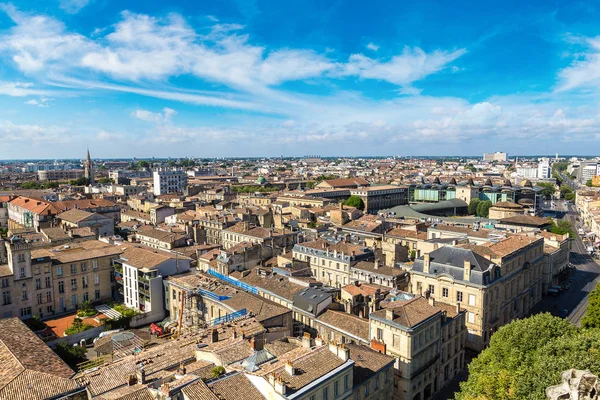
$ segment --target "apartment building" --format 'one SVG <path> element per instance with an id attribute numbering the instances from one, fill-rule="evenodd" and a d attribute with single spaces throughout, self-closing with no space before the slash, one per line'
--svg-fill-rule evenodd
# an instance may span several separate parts
<path id="1" fill-rule="evenodd" d="M 453 306 L 437 302 L 432 299 L 428 300 L 421 296 L 391 301 L 380 310 L 371 313 L 369 317 L 369 326 L 372 348 L 395 358 L 395 382 L 394 399 L 405 400 L 405 399 L 426 400 L 430 398 L 464 368 L 464 349 L 465 337 L 464 318 L 465 312 Z"/>
<path id="2" fill-rule="evenodd" d="M 311 269 L 313 277 L 319 281 L 331 286 L 340 287 L 348 285 L 352 278 L 352 274 L 351 267 L 355 266 L 358 262 L 375 258 L 373 252 L 369 249 L 359 245 L 342 242 L 334 244 L 325 240 L 320 239 L 315 241 L 296 244 L 293 249 L 292 255 L 294 259 L 305 263 Z"/>
<path id="3" fill-rule="evenodd" d="M 156 249 L 167 250 L 171 250 L 175 248 L 185 246 L 187 242 L 187 236 L 181 233 L 159 230 L 152 227 L 142 227 L 136 233 L 136 239 L 139 240 L 142 245 Z"/>
<path id="4" fill-rule="evenodd" d="M 247 222 L 241 222 L 222 230 L 221 235 L 221 243 L 226 250 L 240 243 L 244 242 L 269 246 L 274 250 L 279 248 L 283 252 L 289 251 L 296 244 L 298 237 L 298 232 L 295 232 L 283 229 L 266 228 L 253 226 Z"/>
<path id="5" fill-rule="evenodd" d="M 409 290 L 413 293 L 426 296 L 453 305 L 459 305 L 467 311 L 466 324 L 468 331 L 467 347 L 475 351 L 480 351 L 488 345 L 492 333 L 502 326 L 518 318 L 522 318 L 528 315 L 532 307 L 540 301 L 543 292 L 544 238 L 519 235 L 481 245 L 466 244 L 454 247 L 444 246 L 415 260 L 411 272 Z"/>
<path id="6" fill-rule="evenodd" d="M 155 195 L 161 195 L 171 193 L 176 193 L 183 192 L 187 187 L 187 181 L 188 177 L 184 170 L 176 169 L 166 169 L 162 168 L 153 172 L 153 191 Z"/>
<path id="7" fill-rule="evenodd" d="M 162 320 L 165 316 L 163 277 L 189 272 L 191 259 L 177 254 L 141 246 L 125 245 L 122 249 L 122 254 L 114 263 L 119 292 L 123 297 L 125 305 L 144 313 L 146 323 Z"/>
<path id="8" fill-rule="evenodd" d="M 354 189 L 350 189 L 350 196 L 358 196 L 364 201 L 364 212 L 371 214 L 376 213 L 380 210 L 390 208 L 395 206 L 408 204 L 408 197 L 409 192 L 408 187 L 403 186 L 386 185 L 382 186 L 378 186 L 362 187 Z"/>
<path id="9" fill-rule="evenodd" d="M 115 221 L 111 218 L 101 214 L 93 213 L 77 209 L 71 209 L 57 215 L 57 217 L 60 221 L 61 227 L 66 230 L 69 230 L 88 227 L 95 233 L 97 237 L 108 236 L 114 235 L 114 227 Z"/>
<path id="10" fill-rule="evenodd" d="M 7 229 L 8 227 L 8 218 L 9 220 L 8 211 L 8 202 L 12 200 L 14 196 L 0 196 L 0 228 L 4 228 Z"/>
<path id="11" fill-rule="evenodd" d="M 14 316 L 26 319 L 36 316 L 43 318 L 59 313 L 76 310 L 85 301 L 93 302 L 110 299 L 112 294 L 112 260 L 118 257 L 121 250 L 114 246 L 94 240 L 66 245 L 49 249 L 33 249 L 32 244 L 14 236 L 6 244 L 8 255 L 8 264 L 0 266 L 1 276 L 2 305 L 0 309 L 0 315 L 5 318 Z"/>
<path id="12" fill-rule="evenodd" d="M 84 170 L 75 169 L 77 170 L 43 170 L 37 171 L 39 181 L 57 181 L 76 180 L 80 178 L 84 177 Z"/>
<path id="13" fill-rule="evenodd" d="M 21 196 L 17 197 L 7 203 L 8 213 L 8 224 L 9 228 L 38 228 L 50 226 L 54 217 L 62 211 L 53 203 L 47 201 Z"/>

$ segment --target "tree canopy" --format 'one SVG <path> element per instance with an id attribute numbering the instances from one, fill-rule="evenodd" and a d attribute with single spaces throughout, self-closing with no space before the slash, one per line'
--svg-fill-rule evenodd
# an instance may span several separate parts
<path id="1" fill-rule="evenodd" d="M 539 193 L 543 196 L 543 198 L 547 199 L 551 198 L 554 194 L 556 189 L 555 190 L 555 186 L 553 183 L 543 182 L 538 182 L 535 186 L 542 188 Z"/>
<path id="2" fill-rule="evenodd" d="M 600 328 L 600 284 L 595 289 L 590 292 L 588 296 L 589 303 L 586 312 L 581 322 L 583 328 Z"/>
<path id="3" fill-rule="evenodd" d="M 468 214 L 471 215 L 476 215 L 477 213 L 477 208 L 481 200 L 477 198 L 473 198 L 472 200 L 471 198 L 468 208 Z"/>
<path id="4" fill-rule="evenodd" d="M 348 198 L 344 204 L 348 206 L 355 207 L 361 210 L 365 209 L 364 208 L 364 204 L 363 200 L 359 196 L 353 195 Z"/>
<path id="5" fill-rule="evenodd" d="M 600 373 L 600 329 L 579 329 L 568 321 L 545 313 L 512 322 L 502 327 L 492 335 L 490 346 L 469 364 L 469 379 L 461 384 L 461 392 L 457 394 L 456 399 L 463 400 L 495 399 L 506 400 L 546 400 L 545 389 L 549 386 L 560 383 L 560 373 L 570 368 L 587 369 L 596 374 Z"/>
<path id="6" fill-rule="evenodd" d="M 491 208 L 492 204 L 493 203 L 489 200 L 484 200 L 486 201 L 481 201 L 478 203 L 476 212 L 477 216 L 481 217 L 486 218 L 489 216 L 489 209 Z"/>

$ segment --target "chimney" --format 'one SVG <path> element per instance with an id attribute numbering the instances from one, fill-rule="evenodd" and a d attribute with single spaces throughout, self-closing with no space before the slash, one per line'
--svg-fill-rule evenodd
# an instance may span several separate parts
<path id="1" fill-rule="evenodd" d="M 305 332 L 302 338 L 302 347 L 306 349 L 310 349 L 312 346 L 311 347 L 312 342 L 310 334 L 307 332 Z"/>
<path id="2" fill-rule="evenodd" d="M 469 260 L 465 260 L 464 263 L 464 267 L 463 280 L 468 282 L 469 281 L 470 281 L 471 268 L 472 268 L 471 264 Z"/>
<path id="3" fill-rule="evenodd" d="M 385 316 L 387 320 L 392 320 L 393 322 L 394 317 L 394 313 L 393 309 L 386 309 Z"/>
<path id="4" fill-rule="evenodd" d="M 424 256 L 423 267 L 423 272 L 427 274 L 429 273 L 430 263 L 430 256 L 429 254 L 425 254 Z"/>
<path id="5" fill-rule="evenodd" d="M 275 381 L 276 379 L 274 373 L 270 373 L 272 374 L 269 374 L 268 380 L 270 385 L 274 387 L 275 385 Z"/>
<path id="6" fill-rule="evenodd" d="M 336 342 L 334 341 L 330 341 L 329 344 L 329 349 L 333 354 L 338 355 L 338 347 Z"/>
<path id="7" fill-rule="evenodd" d="M 235 339 L 237 338 L 237 332 L 235 328 L 232 333 L 232 338 Z"/>
<path id="8" fill-rule="evenodd" d="M 289 359 L 285 364 L 285 370 L 290 376 L 294 376 L 296 372 L 296 370 L 293 365 L 293 364 Z"/>
<path id="9" fill-rule="evenodd" d="M 145 384 L 146 380 L 144 365 L 140 363 L 136 367 L 136 375 L 137 383 L 140 384 Z"/>
<path id="10" fill-rule="evenodd" d="M 377 270 L 379 269 L 380 263 L 380 261 L 377 257 L 374 261 L 374 269 Z"/>
<path id="11" fill-rule="evenodd" d="M 321 336 L 319 335 L 318 335 L 315 340 L 315 345 L 317 346 L 321 346 L 325 343 L 324 342 Z"/>
<path id="12" fill-rule="evenodd" d="M 428 301 L 431 306 L 435 306 L 435 299 L 432 297 L 431 296 L 428 300 Z"/>
<path id="13" fill-rule="evenodd" d="M 287 390 L 287 388 L 286 384 L 280 376 L 279 378 L 275 380 L 274 386 L 275 392 L 279 393 L 277 394 L 285 395 Z"/>
<path id="14" fill-rule="evenodd" d="M 456 310 L 458 315 L 461 311 L 461 305 L 459 301 L 456 305 Z"/>
<path id="15" fill-rule="evenodd" d="M 350 357 L 350 350 L 343 345 L 345 344 L 340 344 L 338 348 L 338 357 L 344 361 L 347 361 Z"/>
<path id="16" fill-rule="evenodd" d="M 218 337 L 218 330 L 213 328 L 210 334 L 210 343 L 214 343 L 218 342 L 219 338 Z"/>

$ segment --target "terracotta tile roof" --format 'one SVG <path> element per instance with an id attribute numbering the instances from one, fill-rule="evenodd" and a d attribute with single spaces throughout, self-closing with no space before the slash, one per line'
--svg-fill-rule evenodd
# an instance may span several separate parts
<path id="1" fill-rule="evenodd" d="M 374 296 L 378 290 L 383 297 L 388 291 L 389 293 L 390 288 L 382 286 L 371 284 L 361 283 L 357 286 L 356 284 L 351 284 L 344 286 L 341 290 L 346 292 L 352 296 L 362 295 L 365 296 Z"/>
<path id="2" fill-rule="evenodd" d="M 159 265 L 172 259 L 188 260 L 190 258 L 183 256 L 177 256 L 176 254 L 154 249 L 146 246 L 125 245 L 121 246 L 122 252 L 121 258 L 126 259 L 125 263 L 139 269 L 143 268 L 150 269 L 158 267 Z"/>
<path id="3" fill-rule="evenodd" d="M 369 379 L 384 368 L 388 366 L 395 361 L 395 358 L 378 352 L 366 346 L 348 343 L 344 346 L 350 350 L 350 358 L 355 362 L 353 370 L 353 385 L 355 386 L 359 385 Z M 391 375 L 388 379 L 393 379 Z"/>
<path id="4" fill-rule="evenodd" d="M 227 300 L 224 300 L 223 303 L 237 311 L 246 308 L 247 312 L 252 312 L 257 320 L 261 322 L 284 314 L 291 313 L 291 310 L 276 303 L 256 295 L 244 292 L 239 292 Z"/>
<path id="5" fill-rule="evenodd" d="M 186 399 L 191 400 L 220 400 L 208 387 L 202 380 L 199 380 L 194 383 L 183 388 L 182 391 Z"/>
<path id="6" fill-rule="evenodd" d="M 331 310 L 327 310 L 316 319 L 319 321 L 328 324 L 362 339 L 369 341 L 369 323 L 368 319 L 364 319 L 344 312 Z"/>
<path id="7" fill-rule="evenodd" d="M 80 222 L 94 215 L 95 214 L 83 210 L 75 209 L 71 209 L 61 213 L 56 216 L 60 219 L 69 222 L 76 223 Z"/>
<path id="8" fill-rule="evenodd" d="M 114 390 L 104 394 L 101 396 L 95 398 L 101 400 L 154 400 L 154 398 L 148 389 L 147 385 L 140 384 L 136 384 L 131 386 L 125 386 Z"/>
<path id="9" fill-rule="evenodd" d="M 100 208 L 110 208 L 117 207 L 117 204 L 111 201 L 104 199 L 81 199 L 79 200 L 70 200 L 60 201 L 53 203 L 57 208 L 63 211 L 69 210 L 74 208 L 86 210 Z"/>
<path id="10" fill-rule="evenodd" d="M 70 379 L 75 374 L 64 362 L 23 323 L 17 318 L 8 318 L 0 320 L 0 399 L 44 399 L 75 390 L 80 387 L 75 381 Z"/>
<path id="11" fill-rule="evenodd" d="M 369 185 L 369 182 L 362 178 L 344 178 L 340 179 L 324 180 L 322 183 L 334 188 L 340 187 L 361 186 L 365 186 Z"/>
<path id="12" fill-rule="evenodd" d="M 48 202 L 41 200 L 34 199 L 20 196 L 9 202 L 14 205 L 28 210 L 35 214 L 42 215 L 55 215 L 60 213 L 61 209 L 54 203 Z"/>
<path id="13" fill-rule="evenodd" d="M 530 237 L 522 235 L 515 235 L 498 242 L 489 244 L 485 244 L 499 257 L 504 257 L 509 255 L 537 241 L 543 242 L 543 238 Z"/>
<path id="14" fill-rule="evenodd" d="M 96 240 L 90 240 L 78 243 L 70 243 L 67 248 L 63 245 L 55 247 L 51 249 L 40 249 L 32 251 L 32 258 L 47 257 L 49 256 L 52 260 L 62 264 L 103 257 L 115 256 L 122 253 L 122 248 Z"/>
<path id="15" fill-rule="evenodd" d="M 510 217 L 504 218 L 498 221 L 501 223 L 508 224 L 515 224 L 533 226 L 538 227 L 550 224 L 550 222 L 548 219 L 535 216 L 523 215 L 516 215 Z"/>
<path id="16" fill-rule="evenodd" d="M 290 282 L 288 277 L 272 273 L 268 273 L 267 276 L 262 276 L 257 272 L 262 268 L 256 267 L 251 269 L 249 274 L 239 277 L 239 280 L 253 286 L 261 288 L 285 299 L 292 300 L 295 294 L 303 290 L 306 287 Z"/>
<path id="17" fill-rule="evenodd" d="M 216 394 L 217 398 L 224 400 L 253 400 L 266 399 L 242 372 L 210 383 L 208 385 L 212 392 Z"/>
<path id="18" fill-rule="evenodd" d="M 396 228 L 386 233 L 386 236 L 400 237 L 404 238 L 408 238 L 422 240 L 427 240 L 427 232 L 416 231 L 405 229 L 400 228 Z"/>
<path id="19" fill-rule="evenodd" d="M 300 344 L 295 341 L 295 339 L 283 338 L 273 342 L 264 344 L 264 348 L 276 357 L 278 357 L 283 354 L 287 353 L 298 348 Z"/>
<path id="20" fill-rule="evenodd" d="M 344 364 L 343 360 L 331 352 L 327 346 L 323 346 L 314 350 L 308 354 L 296 359 L 292 361 L 294 367 L 298 372 L 292 376 L 287 373 L 284 366 L 277 368 L 273 372 L 277 378 L 281 377 L 287 386 L 287 394 L 292 394 L 312 382 L 316 380 Z"/>
<path id="21" fill-rule="evenodd" d="M 353 251 L 357 255 L 365 254 L 363 251 L 364 247 L 359 245 L 352 244 L 344 242 L 340 242 L 336 244 L 331 243 L 322 239 L 320 239 L 310 242 L 306 242 L 296 245 L 314 249 L 321 250 L 329 249 L 330 252 L 336 251 L 339 253 L 343 253 L 347 255 L 351 255 Z"/>
<path id="22" fill-rule="evenodd" d="M 164 231 L 150 227 L 144 229 L 137 232 L 135 236 L 142 237 L 147 237 L 158 240 L 164 242 L 172 243 L 178 240 L 185 238 L 185 235 L 180 233 Z"/>
<path id="23" fill-rule="evenodd" d="M 388 276 L 394 277 L 403 275 L 407 272 L 404 269 L 395 267 L 384 266 L 382 265 L 375 269 L 375 263 L 370 261 L 361 261 L 352 266 L 352 269 L 361 270 L 366 271 L 370 273 Z"/>
<path id="24" fill-rule="evenodd" d="M 408 328 L 411 328 L 431 317 L 440 311 L 433 306 L 429 304 L 428 300 L 419 296 L 407 301 L 396 301 L 394 307 L 388 308 L 393 310 L 394 314 L 393 322 Z M 386 315 L 387 309 L 381 309 L 370 314 L 383 319 L 387 319 Z"/>

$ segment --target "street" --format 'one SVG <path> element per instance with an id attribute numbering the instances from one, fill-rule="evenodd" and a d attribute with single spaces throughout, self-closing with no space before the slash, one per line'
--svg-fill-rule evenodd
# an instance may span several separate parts
<path id="1" fill-rule="evenodd" d="M 570 263 L 576 267 L 571 277 L 570 288 L 556 297 L 548 296 L 544 297 L 540 303 L 532 310 L 532 314 L 543 312 L 549 312 L 556 316 L 560 316 L 562 310 L 567 310 L 568 319 L 574 324 L 579 325 L 587 307 L 588 301 L 587 294 L 594 289 L 600 280 L 600 267 L 587 252 L 581 238 L 577 232 L 577 213 L 573 205 L 564 208 L 566 212 L 565 217 L 572 225 L 575 231 L 575 239 L 571 241 L 572 246 L 570 254 Z M 561 205 L 565 203 L 560 202 Z"/>

